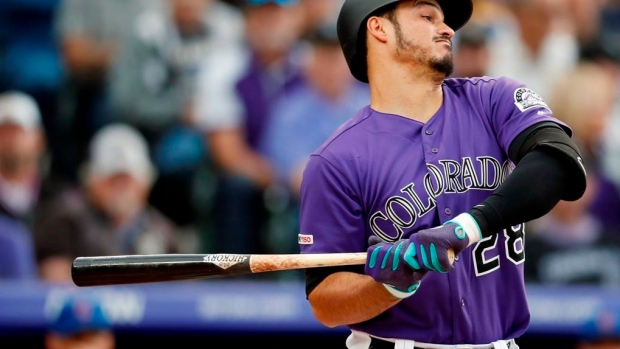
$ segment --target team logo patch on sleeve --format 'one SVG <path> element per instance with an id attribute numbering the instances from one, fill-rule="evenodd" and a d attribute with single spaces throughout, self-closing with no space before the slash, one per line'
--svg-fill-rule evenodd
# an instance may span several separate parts
<path id="1" fill-rule="evenodd" d="M 313 240 L 313 235 L 310 235 L 298 234 L 298 244 L 303 245 L 312 245 L 314 241 Z"/>
<path id="2" fill-rule="evenodd" d="M 518 88 L 514 94 L 515 104 L 521 112 L 523 112 L 529 109 L 536 107 L 549 108 L 547 104 L 542 97 L 530 89 L 526 88 Z"/>

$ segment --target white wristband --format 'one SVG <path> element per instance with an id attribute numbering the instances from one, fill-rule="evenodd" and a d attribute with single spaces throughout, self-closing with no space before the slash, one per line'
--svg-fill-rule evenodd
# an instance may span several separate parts
<path id="1" fill-rule="evenodd" d="M 469 245 L 476 243 L 482 239 L 482 234 L 477 222 L 475 220 L 469 213 L 462 213 L 454 218 L 447 222 L 451 222 L 460 225 L 463 229 L 469 239 Z"/>
<path id="2" fill-rule="evenodd" d="M 416 292 L 419 287 L 419 282 L 416 288 L 412 291 L 411 292 L 407 292 L 401 291 L 397 289 L 390 285 L 384 283 L 382 284 L 389 293 L 395 297 L 399 299 L 404 299 L 412 295 Z"/>

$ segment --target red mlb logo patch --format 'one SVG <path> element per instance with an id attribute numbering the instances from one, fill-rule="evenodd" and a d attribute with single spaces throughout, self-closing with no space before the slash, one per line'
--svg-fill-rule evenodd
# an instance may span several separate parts
<path id="1" fill-rule="evenodd" d="M 298 244 L 303 245 L 312 245 L 313 243 L 313 235 L 310 235 L 298 234 Z"/>

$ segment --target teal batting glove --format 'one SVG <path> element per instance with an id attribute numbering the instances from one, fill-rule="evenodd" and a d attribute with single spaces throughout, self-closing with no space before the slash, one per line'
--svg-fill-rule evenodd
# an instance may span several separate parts
<path id="1" fill-rule="evenodd" d="M 482 236 L 478 225 L 471 215 L 464 213 L 460 215 L 440 226 L 429 229 L 420 230 L 409 237 L 409 244 L 403 258 L 408 265 L 415 270 L 425 270 L 446 273 L 453 269 L 452 252 L 457 255 L 470 245 L 481 240 Z"/>
<path id="2" fill-rule="evenodd" d="M 421 280 L 426 274 L 426 270 L 414 270 L 403 260 L 405 252 L 408 248 L 409 244 L 409 240 L 402 240 L 394 242 L 384 242 L 374 235 L 369 238 L 369 247 L 367 251 L 367 260 L 365 266 L 365 273 L 370 276 L 376 281 L 382 283 L 391 294 L 397 298 L 405 298 L 410 296 L 415 293 L 419 287 Z"/>

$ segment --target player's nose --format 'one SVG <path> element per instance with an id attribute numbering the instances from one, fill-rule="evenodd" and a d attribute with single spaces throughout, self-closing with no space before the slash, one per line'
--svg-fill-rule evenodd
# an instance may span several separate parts
<path id="1" fill-rule="evenodd" d="M 438 34 L 443 37 L 449 38 L 450 40 L 454 37 L 455 33 L 455 31 L 444 22 L 443 21 L 438 29 Z"/>

